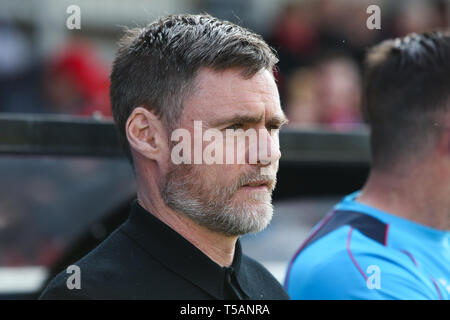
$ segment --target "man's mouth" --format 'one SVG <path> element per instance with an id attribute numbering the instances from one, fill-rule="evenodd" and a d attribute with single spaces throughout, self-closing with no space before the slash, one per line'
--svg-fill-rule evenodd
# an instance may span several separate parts
<path id="1" fill-rule="evenodd" d="M 252 191 L 265 191 L 270 190 L 270 188 L 271 182 L 267 180 L 263 180 L 259 181 L 249 182 L 241 187 Z"/>

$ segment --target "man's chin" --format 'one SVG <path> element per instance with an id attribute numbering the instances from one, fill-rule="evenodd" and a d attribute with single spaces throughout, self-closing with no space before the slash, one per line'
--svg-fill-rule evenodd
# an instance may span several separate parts
<path id="1" fill-rule="evenodd" d="M 271 203 L 272 198 L 272 194 L 266 186 L 258 187 L 249 187 L 245 186 L 240 188 L 236 191 L 232 197 L 233 201 L 238 204 L 243 205 L 247 203 L 254 205 L 259 203 L 262 204 L 267 203 Z"/>
<path id="2" fill-rule="evenodd" d="M 241 229 L 239 235 L 244 235 L 250 233 L 255 233 L 259 232 L 263 230 L 268 226 L 271 221 L 273 214 L 273 208 L 270 202 L 264 201 L 260 199 L 251 199 L 242 204 L 238 210 L 237 207 L 234 213 L 247 218 L 242 218 L 239 224 Z"/>

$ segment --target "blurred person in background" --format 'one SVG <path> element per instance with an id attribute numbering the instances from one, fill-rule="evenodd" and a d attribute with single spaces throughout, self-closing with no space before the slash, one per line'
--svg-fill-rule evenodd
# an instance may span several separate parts
<path id="1" fill-rule="evenodd" d="M 307 65 L 314 52 L 316 51 L 317 43 L 317 35 L 315 23 L 315 17 L 311 9 L 312 1 L 306 1 L 302 2 L 293 2 L 288 4 L 282 9 L 280 14 L 276 19 L 273 30 L 271 31 L 270 40 L 271 45 L 274 46 L 277 51 L 280 61 L 277 66 L 279 70 L 277 79 L 282 95 L 284 95 L 284 90 L 285 82 L 290 76 L 293 71 L 300 67 Z"/>
<path id="2" fill-rule="evenodd" d="M 303 128 L 318 125 L 321 121 L 321 116 L 317 99 L 316 90 L 316 75 L 313 69 L 304 67 L 297 70 L 290 78 L 288 83 L 286 113 L 289 119 L 289 126 L 301 127 Z"/>
<path id="3" fill-rule="evenodd" d="M 392 31 L 393 36 L 401 37 L 413 32 L 417 32 L 417 33 L 429 31 L 437 29 L 444 29 L 448 27 L 448 1 L 444 0 L 411 0 L 405 2 L 401 7 L 396 8 L 391 24 Z"/>
<path id="4" fill-rule="evenodd" d="M 47 111 L 53 113 L 60 113 L 84 116 L 111 116 L 111 112 L 109 100 L 109 82 L 108 73 L 109 71 L 100 59 L 92 46 L 86 41 L 79 39 L 75 39 L 70 41 L 67 45 L 53 53 L 47 60 L 45 66 L 43 87 Z"/>
<path id="5" fill-rule="evenodd" d="M 450 299 L 450 52 L 450 35 L 440 33 L 424 33 L 384 41 L 369 52 L 364 90 L 364 112 L 371 127 L 371 144 L 372 160 L 370 174 L 362 190 L 346 196 L 311 232 L 290 263 L 285 283 L 288 292 L 292 299 Z"/>
<path id="6" fill-rule="evenodd" d="M 239 237 L 244 234 L 262 231 L 269 223 L 273 213 L 271 195 L 275 186 L 280 154 L 278 131 L 286 120 L 280 106 L 278 92 L 272 71 L 277 61 L 276 56 L 260 36 L 229 22 L 220 20 L 208 15 L 186 15 L 164 16 L 145 27 L 132 30 L 123 38 L 114 63 L 111 78 L 111 104 L 120 139 L 134 167 L 137 185 L 137 200 L 133 202 L 129 219 L 96 248 L 75 264 L 81 270 L 80 289 L 71 290 L 67 287 L 68 273 L 62 272 L 53 279 L 42 295 L 43 299 L 282 299 L 289 298 L 280 283 L 260 264 L 242 253 Z M 203 129 L 214 128 L 222 135 L 229 129 L 260 129 L 270 151 L 267 157 L 258 156 L 257 163 L 232 164 L 174 163 L 172 152 L 174 146 L 172 134 L 176 128 L 182 128 L 195 138 L 194 120 L 201 121 Z M 234 145 L 224 147 L 224 152 L 236 153 Z M 195 147 L 189 143 L 189 150 Z"/>
<path id="7" fill-rule="evenodd" d="M 39 89 L 39 84 L 41 80 L 42 70 L 42 66 L 38 59 L 33 59 L 30 53 L 30 44 L 24 34 L 9 21 L 0 20 L 0 112 L 11 112 L 22 113 L 26 112 L 33 113 L 41 113 L 43 108 L 41 91 Z"/>
<path id="8" fill-rule="evenodd" d="M 363 122 L 360 113 L 360 97 L 361 93 L 360 82 L 360 77 L 358 67 L 352 59 L 345 55 L 333 53 L 328 53 L 319 57 L 313 66 L 299 69 L 289 80 L 286 110 L 290 120 L 289 126 L 323 126 L 330 128 L 341 130 L 350 130 L 360 126 Z"/>
<path id="9" fill-rule="evenodd" d="M 361 73 L 364 53 L 367 47 L 379 41 L 385 34 L 384 30 L 373 30 L 359 27 L 366 25 L 368 1 L 358 1 L 311 0 L 299 2 L 291 2 L 282 10 L 271 33 L 270 42 L 280 55 L 279 71 L 277 75 L 278 84 L 280 89 L 283 106 L 291 102 L 287 101 L 292 99 L 292 85 L 289 80 L 294 77 L 297 69 L 307 67 L 315 67 L 317 63 L 317 56 L 323 56 L 324 52 L 340 51 L 343 56 L 347 57 L 348 63 L 343 62 L 343 59 L 335 63 L 347 67 L 335 68 L 328 75 L 340 73 L 338 77 L 345 76 L 341 70 L 348 69 L 343 72 L 349 74 L 355 71 Z M 325 81 L 333 82 L 331 78 L 325 76 Z M 354 81 L 355 76 L 351 75 L 349 81 Z M 348 80 L 341 78 L 343 82 Z M 295 124 L 295 121 L 289 123 Z"/>
<path id="10" fill-rule="evenodd" d="M 112 116 L 109 100 L 109 70 L 103 62 L 92 45 L 86 39 L 69 39 L 67 44 L 55 50 L 49 55 L 41 59 L 31 56 L 29 46 L 26 37 L 12 25 L 0 22 L 0 42 L 2 49 L 0 55 L 0 112 L 29 113 L 50 113 L 67 114 L 83 116 Z"/>
<path id="11" fill-rule="evenodd" d="M 366 10 L 369 5 L 381 5 L 381 2 L 377 0 L 346 0 L 342 1 L 328 0 L 318 0 L 313 2 L 315 14 L 317 18 L 317 22 L 318 44 L 316 53 L 326 52 L 332 50 L 340 50 L 353 59 L 359 68 L 362 69 L 364 55 L 367 47 L 376 43 L 380 40 L 385 37 L 385 27 L 380 30 L 367 28 L 366 23 L 368 16 Z"/>
<path id="12" fill-rule="evenodd" d="M 361 93 L 360 86 L 360 77 L 358 68 L 354 61 L 347 57 L 338 55 L 326 57 L 320 60 L 315 67 L 316 73 L 316 94 L 318 106 L 320 113 L 320 123 L 325 124 L 330 128 L 341 129 L 345 130 L 354 128 L 362 122 L 360 111 L 360 97 Z"/>

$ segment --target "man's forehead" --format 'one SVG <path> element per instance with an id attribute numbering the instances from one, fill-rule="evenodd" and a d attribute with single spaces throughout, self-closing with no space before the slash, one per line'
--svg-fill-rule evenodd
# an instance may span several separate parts
<path id="1" fill-rule="evenodd" d="M 244 116 L 260 117 L 269 117 L 273 115 L 283 116 L 280 105 L 278 90 L 272 75 L 268 70 L 262 70 L 249 79 L 243 78 L 241 69 L 231 69 L 219 72 L 208 69 L 203 69 L 199 74 L 196 80 L 195 89 L 190 97 L 185 100 L 184 108 L 185 118 L 193 120 L 203 120 L 207 121 L 216 118 L 241 114 Z"/>
<path id="2" fill-rule="evenodd" d="M 271 72 L 265 69 L 261 70 L 249 78 L 244 78 L 242 74 L 243 70 L 238 68 L 227 69 L 220 71 L 216 71 L 209 68 L 202 68 L 196 78 L 196 94 L 203 96 L 216 96 L 218 92 L 222 97 L 234 97 L 238 93 L 244 95 L 248 90 L 252 93 L 269 94 L 278 93 L 274 78 Z"/>

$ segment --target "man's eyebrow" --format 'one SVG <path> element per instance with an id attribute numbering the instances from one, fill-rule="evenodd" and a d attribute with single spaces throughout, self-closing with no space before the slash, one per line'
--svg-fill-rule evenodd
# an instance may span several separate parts
<path id="1" fill-rule="evenodd" d="M 241 123 L 257 123 L 261 121 L 262 121 L 263 116 L 262 114 L 257 116 L 256 115 L 236 114 L 232 116 L 227 118 L 221 119 L 215 121 L 211 121 L 211 126 L 213 127 L 217 127 L 228 124 Z"/>
<path id="2" fill-rule="evenodd" d="M 256 116 L 254 115 L 237 114 L 227 118 L 211 122 L 211 127 L 217 127 L 228 124 L 241 123 L 258 123 L 262 121 L 263 115 Z M 266 121 L 266 125 L 271 125 L 280 126 L 280 127 L 288 122 L 288 120 L 284 114 L 278 114 L 273 116 Z"/>
<path id="3" fill-rule="evenodd" d="M 277 114 L 273 116 L 266 121 L 266 124 L 270 126 L 271 125 L 277 126 L 280 127 L 285 124 L 289 122 L 288 121 L 287 117 L 283 114 Z"/>

